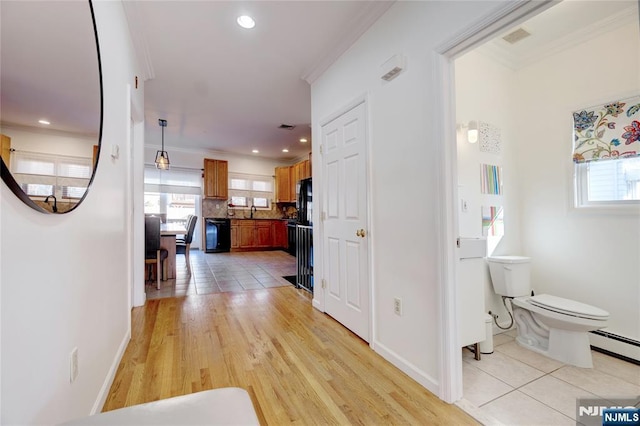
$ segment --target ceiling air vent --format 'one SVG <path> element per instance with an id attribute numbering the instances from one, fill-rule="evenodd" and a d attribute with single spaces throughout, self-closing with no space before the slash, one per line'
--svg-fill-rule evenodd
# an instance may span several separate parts
<path id="1" fill-rule="evenodd" d="M 292 130 L 296 127 L 295 125 L 281 124 L 282 125 L 278 126 L 279 129 Z"/>
<path id="2" fill-rule="evenodd" d="M 519 28 L 502 37 L 503 39 L 504 40 L 511 44 L 514 44 L 531 35 L 532 34 L 522 28 Z"/>

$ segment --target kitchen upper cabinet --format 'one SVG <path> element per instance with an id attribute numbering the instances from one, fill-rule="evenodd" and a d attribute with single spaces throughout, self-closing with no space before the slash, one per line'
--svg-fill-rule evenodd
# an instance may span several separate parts
<path id="1" fill-rule="evenodd" d="M 0 151 L 1 157 L 8 169 L 10 166 L 11 140 L 11 138 L 5 135 L 0 135 L 1 140 L 0 141 Z"/>
<path id="2" fill-rule="evenodd" d="M 311 164 L 310 160 L 303 160 L 291 166 L 277 167 L 275 169 L 276 183 L 276 202 L 296 202 L 296 184 L 302 179 L 311 177 Z"/>
<path id="3" fill-rule="evenodd" d="M 275 167 L 276 185 L 276 202 L 291 202 L 292 198 L 291 191 L 291 168 L 288 166 L 281 167 Z"/>
<path id="4" fill-rule="evenodd" d="M 228 199 L 228 162 L 224 160 L 206 159 L 205 157 L 204 162 L 204 197 L 212 199 Z"/>

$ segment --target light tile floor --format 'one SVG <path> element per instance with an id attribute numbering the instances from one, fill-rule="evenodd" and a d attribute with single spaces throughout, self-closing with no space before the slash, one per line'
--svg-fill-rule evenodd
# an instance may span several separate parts
<path id="1" fill-rule="evenodd" d="M 637 397 L 640 393 L 640 366 L 598 352 L 592 351 L 594 369 L 584 369 L 566 365 L 519 346 L 514 339 L 516 332 L 512 330 L 494 336 L 494 354 L 483 354 L 480 361 L 476 361 L 469 349 L 463 349 L 463 385 L 464 399 L 457 404 L 486 425 L 576 425 L 576 398 Z"/>
<path id="2" fill-rule="evenodd" d="M 161 282 L 160 291 L 156 288 L 155 283 L 146 285 L 146 295 L 147 299 L 225 292 L 239 291 L 291 285 L 283 276 L 296 275 L 296 258 L 283 251 L 270 251 L 219 253 L 206 253 L 193 249 L 190 253 L 190 268 L 187 268 L 184 255 L 177 255 L 176 262 L 176 278 Z"/>

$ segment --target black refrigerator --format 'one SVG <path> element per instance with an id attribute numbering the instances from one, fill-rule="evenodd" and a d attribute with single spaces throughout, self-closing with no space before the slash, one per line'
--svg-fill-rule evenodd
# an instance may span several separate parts
<path id="1" fill-rule="evenodd" d="M 298 222 L 296 226 L 296 250 L 297 270 L 296 283 L 298 288 L 302 288 L 313 293 L 313 238 L 312 215 L 313 209 L 312 178 L 300 180 L 296 187 L 297 191 L 296 207 L 298 211 Z"/>
<path id="2" fill-rule="evenodd" d="M 298 213 L 298 224 L 312 226 L 312 213 L 313 209 L 312 194 L 312 178 L 301 179 L 296 186 L 296 206 Z"/>

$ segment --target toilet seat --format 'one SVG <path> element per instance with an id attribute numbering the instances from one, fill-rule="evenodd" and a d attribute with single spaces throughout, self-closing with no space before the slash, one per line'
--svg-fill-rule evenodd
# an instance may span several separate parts
<path id="1" fill-rule="evenodd" d="M 540 294 L 528 298 L 528 302 L 535 306 L 545 309 L 563 314 L 587 319 L 598 320 L 606 320 L 610 317 L 608 312 L 599 308 L 572 300 L 546 294 Z"/>

